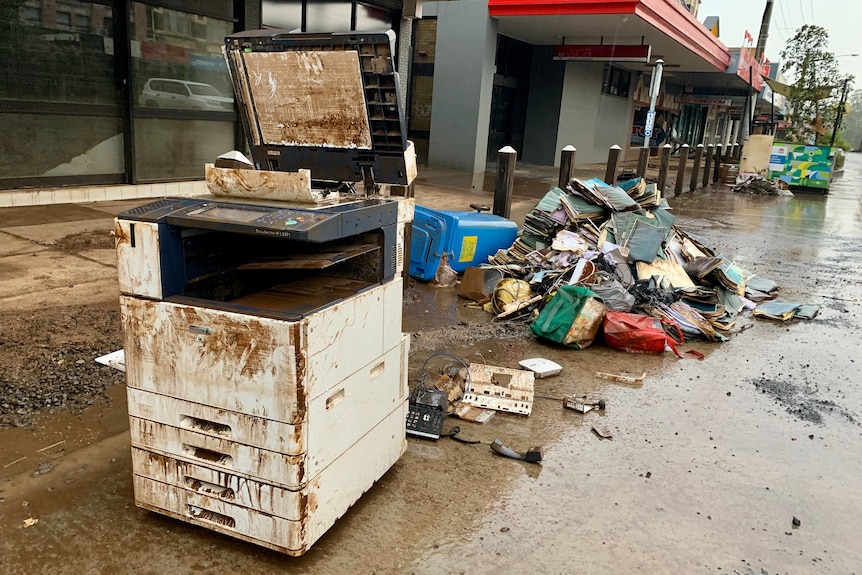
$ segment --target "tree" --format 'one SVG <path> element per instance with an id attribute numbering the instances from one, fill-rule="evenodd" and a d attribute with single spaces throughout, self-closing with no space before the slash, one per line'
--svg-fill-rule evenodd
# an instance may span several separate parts
<path id="1" fill-rule="evenodd" d="M 794 142 L 810 142 L 814 141 L 828 144 L 836 117 L 844 78 L 840 78 L 836 56 L 828 49 L 828 33 L 823 27 L 812 25 L 805 25 L 798 29 L 781 52 L 782 70 L 794 79 L 790 92 L 788 117 L 790 124 L 788 135 Z"/>

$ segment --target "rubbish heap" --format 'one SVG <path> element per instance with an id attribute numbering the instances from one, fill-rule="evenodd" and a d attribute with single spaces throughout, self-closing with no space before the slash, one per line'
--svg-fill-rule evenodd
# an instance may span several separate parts
<path id="1" fill-rule="evenodd" d="M 497 317 L 532 317 L 536 334 L 535 318 L 560 290 L 572 292 L 567 286 L 576 286 L 603 302 L 609 312 L 635 313 L 659 319 L 665 325 L 678 326 L 679 336 L 725 341 L 740 312 L 776 298 L 778 286 L 775 282 L 747 271 L 735 264 L 729 256 L 714 252 L 695 236 L 678 228 L 670 207 L 655 184 L 648 184 L 640 177 L 612 185 L 597 179 L 586 180 L 572 179 L 565 189 L 552 188 L 525 217 L 524 224 L 512 246 L 497 251 L 483 267 L 497 269 L 504 276 L 483 306 Z M 508 280 L 510 287 L 502 291 L 509 296 L 500 302 L 499 286 Z M 812 315 L 807 307 L 800 317 Z"/>
<path id="2" fill-rule="evenodd" d="M 764 175 L 756 173 L 744 173 L 737 176 L 735 182 L 732 186 L 734 192 L 755 195 L 793 196 L 793 194 L 785 183 L 778 179 L 772 180 L 768 180 Z"/>

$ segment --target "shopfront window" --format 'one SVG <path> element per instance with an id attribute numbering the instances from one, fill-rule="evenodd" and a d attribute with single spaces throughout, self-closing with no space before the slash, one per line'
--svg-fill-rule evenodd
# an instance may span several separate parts
<path id="1" fill-rule="evenodd" d="M 233 90 L 222 52 L 224 37 L 233 32 L 233 22 L 223 19 L 140 3 L 132 3 L 130 39 L 135 141 L 134 168 L 136 181 L 155 181 L 203 177 L 204 164 L 235 147 Z"/>
<path id="2" fill-rule="evenodd" d="M 628 98 L 629 94 L 629 88 L 631 81 L 631 72 L 622 69 L 615 66 L 605 65 L 602 88 L 602 92 L 606 94 Z"/>
<path id="3" fill-rule="evenodd" d="M 0 113 L 0 134 L 5 134 L 0 143 L 0 188 L 4 179 L 33 178 L 42 178 L 115 174 L 119 180 L 124 171 L 122 125 L 120 117 L 112 117 L 52 115 L 16 113 Z"/>
<path id="4" fill-rule="evenodd" d="M 232 87 L 221 50 L 225 37 L 235 31 L 233 0 L 159 0 L 122 3 L 111 0 L 18 0 L 3 3 L 0 43 L 0 131 L 5 137 L 0 140 L 0 189 L 31 186 L 135 182 L 202 178 L 204 164 L 236 146 L 235 116 Z M 126 96 L 131 95 L 131 110 Z"/>
<path id="5" fill-rule="evenodd" d="M 221 50 L 225 36 L 232 32 L 232 22 L 141 3 L 132 3 L 131 39 L 132 71 L 132 88 L 135 105 L 142 108 L 232 112 L 234 108 L 231 84 Z"/>
<path id="6" fill-rule="evenodd" d="M 125 170 L 121 94 L 116 82 L 112 21 L 113 8 L 105 4 L 75 0 L 54 1 L 23 0 L 0 29 L 0 101 L 3 107 L 0 116 L 0 156 L 0 188 L 7 187 L 4 183 L 34 178 L 49 182 L 51 178 L 82 177 L 121 181 Z"/>
<path id="7" fill-rule="evenodd" d="M 217 156 L 234 149 L 234 122 L 225 122 L 197 120 L 139 119 L 135 122 L 135 176 L 138 181 L 163 181 L 179 179 L 204 178 L 205 164 L 214 162 Z"/>
<path id="8" fill-rule="evenodd" d="M 115 69 L 113 52 L 112 7 L 96 3 L 68 0 L 61 3 L 35 0 L 27 0 L 18 11 L 18 17 L 4 23 L 0 36 L 0 100 L 31 101 L 84 104 L 119 105 L 120 97 L 115 85 Z"/>

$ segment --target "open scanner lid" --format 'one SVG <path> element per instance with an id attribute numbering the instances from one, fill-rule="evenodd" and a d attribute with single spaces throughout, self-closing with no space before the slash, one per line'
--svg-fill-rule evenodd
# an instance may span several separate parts
<path id="1" fill-rule="evenodd" d="M 232 79 L 238 108 L 256 169 L 276 171 L 296 171 L 309 168 L 314 180 L 354 182 L 360 181 L 406 185 L 415 177 L 415 162 L 410 162 L 404 115 L 393 59 L 395 36 L 393 31 L 370 33 L 299 33 L 269 29 L 233 34 L 225 38 L 225 56 Z"/>

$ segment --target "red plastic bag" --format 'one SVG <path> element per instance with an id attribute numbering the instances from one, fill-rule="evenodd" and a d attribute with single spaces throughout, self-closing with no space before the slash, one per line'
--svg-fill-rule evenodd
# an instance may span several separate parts
<path id="1" fill-rule="evenodd" d="M 629 313 L 608 311 L 603 321 L 603 328 L 605 340 L 608 347 L 634 353 L 663 353 L 667 345 L 678 356 L 675 345 L 684 343 L 682 332 L 676 325 L 657 318 Z M 663 323 L 670 323 L 680 339 L 674 339 L 665 332 Z"/>

